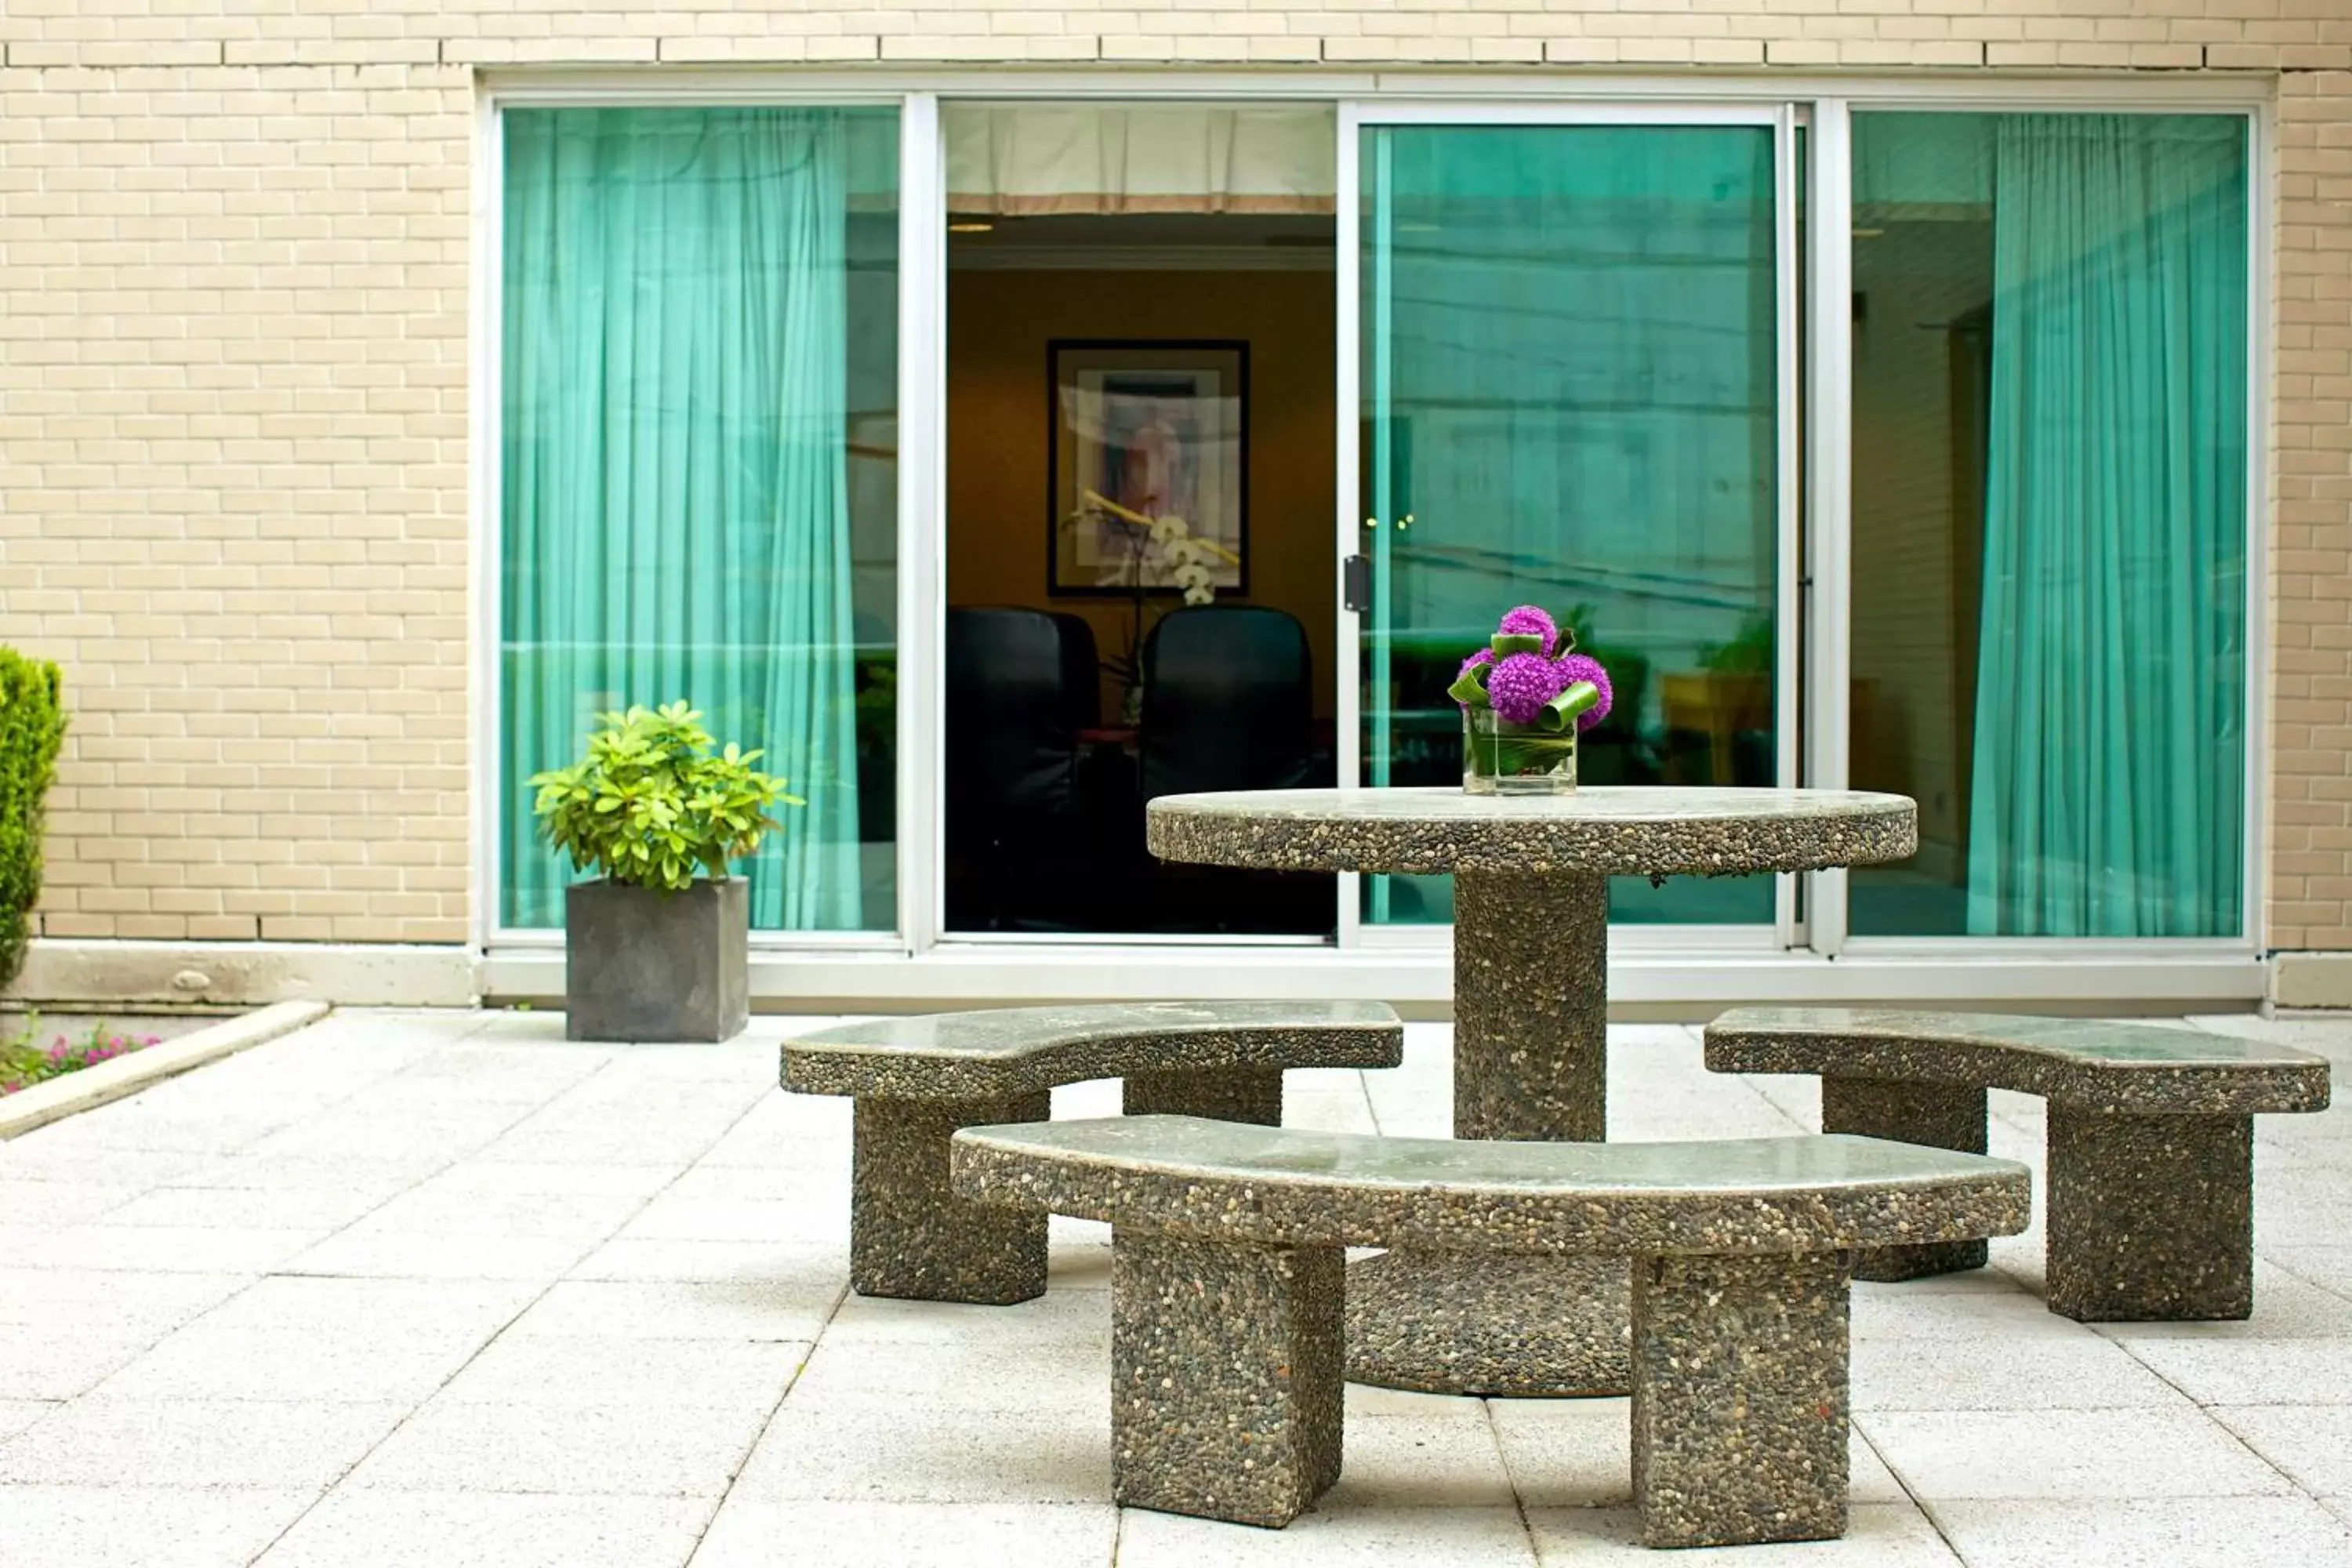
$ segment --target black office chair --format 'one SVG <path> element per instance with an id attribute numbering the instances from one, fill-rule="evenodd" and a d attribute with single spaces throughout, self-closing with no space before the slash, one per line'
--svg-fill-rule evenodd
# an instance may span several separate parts
<path id="1" fill-rule="evenodd" d="M 1171 794 L 1328 786 L 1332 759 L 1316 742 L 1311 658 L 1305 631 L 1294 616 L 1268 607 L 1209 605 L 1171 610 L 1150 629 L 1141 651 L 1142 694 L 1138 793 L 1143 803 Z M 1328 932 L 1336 918 L 1336 885 L 1329 876 L 1160 866 L 1148 879 L 1156 925 L 1168 929 L 1230 932 Z"/>
<path id="2" fill-rule="evenodd" d="M 1079 796 L 1077 731 L 1094 723 L 1098 710 L 1098 680 L 1092 632 L 1079 617 L 1014 607 L 958 607 L 948 611 L 945 763 L 949 926 L 965 930 L 1065 927 L 1080 917 L 1071 900 L 1085 884 Z"/>

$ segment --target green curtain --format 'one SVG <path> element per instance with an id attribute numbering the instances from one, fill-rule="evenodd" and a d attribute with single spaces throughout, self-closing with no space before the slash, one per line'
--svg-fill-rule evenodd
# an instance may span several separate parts
<path id="1" fill-rule="evenodd" d="M 529 774 L 577 754 L 596 710 L 687 698 L 720 739 L 766 748 L 764 765 L 806 799 L 750 865 L 753 924 L 765 929 L 854 929 L 860 921 L 846 438 L 845 249 L 849 110 L 792 108 L 511 110 L 506 118 L 503 409 L 503 918 L 510 927 L 556 926 L 568 870 L 534 836 Z"/>
<path id="2" fill-rule="evenodd" d="M 2000 117 L 1993 139 L 1994 289 L 1984 581 L 1969 859 L 1969 931 L 1988 934 L 2147 936 L 2233 933 L 2242 929 L 2246 385 L 2246 184 L 2242 120 L 2218 117 L 2019 115 Z"/>

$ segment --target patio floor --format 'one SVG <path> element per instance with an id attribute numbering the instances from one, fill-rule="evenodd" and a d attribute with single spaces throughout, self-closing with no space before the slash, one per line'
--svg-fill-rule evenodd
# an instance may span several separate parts
<path id="1" fill-rule="evenodd" d="M 1052 1290 L 1011 1310 L 869 1300 L 845 1292 L 849 1106 L 774 1089 L 779 1018 L 723 1047 L 573 1047 L 551 1015 L 343 1012 L 301 1033 L 0 1147 L 0 1563 L 338 1568 L 785 1564 L 1427 1564 L 1675 1563 L 1631 1543 L 1626 1402 L 1480 1402 L 1350 1388 L 1344 1478 L 1318 1510 L 1279 1534 L 1108 1506 L 1107 1231 L 1057 1220 Z M 2250 1323 L 2082 1327 L 2042 1310 L 2038 1234 L 1993 1243 L 1994 1268 L 1945 1279 L 1854 1290 L 1853 1529 L 1843 1542 L 1748 1550 L 1727 1560 L 1780 1565 L 2352 1563 L 2352 1108 L 2257 1122 L 2257 1315 Z M 1688 1028 L 1612 1029 L 1612 1135 L 1636 1138 L 1755 1135 L 1806 1130 L 1817 1104 L 1811 1081 L 1710 1077 Z M 1413 1026 L 1402 1070 L 1292 1074 L 1293 1124 L 1442 1135 L 1450 1107 L 1444 1027 Z M 2225 1018 L 2200 1026 L 2281 1037 L 2352 1065 L 2352 1023 Z M 2040 1102 L 1996 1094 L 1992 1152 L 2040 1163 Z M 1115 1085 L 1057 1093 L 1057 1115 L 1116 1110 Z"/>

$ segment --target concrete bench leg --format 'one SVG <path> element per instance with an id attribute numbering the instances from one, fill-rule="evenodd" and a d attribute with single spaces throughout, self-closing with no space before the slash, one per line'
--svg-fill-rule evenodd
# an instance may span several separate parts
<path id="1" fill-rule="evenodd" d="M 1171 1114 L 1278 1127 L 1282 1121 L 1283 1086 L 1282 1068 L 1234 1067 L 1227 1068 L 1135 1073 L 1128 1075 L 1123 1081 L 1122 1109 L 1125 1115 Z"/>
<path id="2" fill-rule="evenodd" d="M 853 1289 L 860 1295 L 999 1305 L 1035 1299 L 1045 1289 L 1048 1216 L 971 1204 L 953 1196 L 950 1183 L 950 1142 L 961 1126 L 1050 1121 L 1050 1094 L 1040 1092 L 955 1102 L 861 1098 L 855 1102 L 851 1262 Z"/>
<path id="3" fill-rule="evenodd" d="M 1825 1076 L 1821 1079 L 1822 1131 L 1861 1135 L 1979 1154 L 1987 1151 L 1987 1096 L 1983 1088 Z M 1853 1278 L 1874 1281 L 1895 1281 L 1983 1268 L 1990 1256 L 1985 1239 L 1861 1249 L 1854 1257 Z"/>
<path id="4" fill-rule="evenodd" d="M 1848 1519 L 1848 1276 L 1843 1254 L 1812 1253 L 1768 1258 L 1682 1257 L 1636 1258 L 1633 1268 L 1633 1474 L 1644 1545 L 1685 1547 L 1827 1539 L 1843 1534 Z"/>
<path id="5" fill-rule="evenodd" d="M 2049 1310 L 2081 1321 L 2236 1320 L 2249 1318 L 2252 1305 L 2252 1119 L 2243 1115 L 2112 1115 L 2055 1102 L 2048 1106 L 2047 1275 Z"/>
<path id="6" fill-rule="evenodd" d="M 1285 1526 L 1338 1479 L 1341 1455 L 1343 1253 L 1339 1248 L 1294 1248 L 1192 1240 L 1120 1229 L 1113 1235 L 1113 1497 L 1121 1505 L 1275 1528 Z"/>

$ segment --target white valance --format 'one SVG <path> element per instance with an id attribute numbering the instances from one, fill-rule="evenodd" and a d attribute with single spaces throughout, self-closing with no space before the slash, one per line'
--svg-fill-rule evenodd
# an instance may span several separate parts
<path id="1" fill-rule="evenodd" d="M 1168 104 L 1117 108 L 1064 105 L 955 105 L 943 111 L 950 212 L 992 215 L 1205 213 L 1330 214 L 1336 209 L 1336 124 L 1330 110 L 1319 106 L 1224 107 Z"/>

